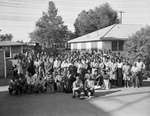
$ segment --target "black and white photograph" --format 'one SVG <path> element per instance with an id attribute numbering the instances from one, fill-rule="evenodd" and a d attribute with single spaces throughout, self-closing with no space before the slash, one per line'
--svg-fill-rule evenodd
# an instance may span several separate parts
<path id="1" fill-rule="evenodd" d="M 0 116 L 150 116 L 150 0 L 0 0 Z"/>

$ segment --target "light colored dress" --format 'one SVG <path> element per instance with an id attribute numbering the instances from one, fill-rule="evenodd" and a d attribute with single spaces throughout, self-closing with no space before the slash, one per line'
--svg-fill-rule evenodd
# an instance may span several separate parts
<path id="1" fill-rule="evenodd" d="M 123 68 L 123 80 L 130 80 L 130 74 L 129 76 L 130 72 L 130 66 L 128 65 L 124 65 Z"/>
<path id="2" fill-rule="evenodd" d="M 117 63 L 111 63 L 110 68 L 110 80 L 116 80 L 116 73 L 117 67 Z"/>
<path id="3" fill-rule="evenodd" d="M 92 70 L 92 74 L 94 74 L 94 72 L 97 68 L 98 67 L 98 63 L 94 62 L 91 63 Z"/>

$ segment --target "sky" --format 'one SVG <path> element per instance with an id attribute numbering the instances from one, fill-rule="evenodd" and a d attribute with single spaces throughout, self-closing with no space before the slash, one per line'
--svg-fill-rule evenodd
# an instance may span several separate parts
<path id="1" fill-rule="evenodd" d="M 101 5 L 105 3 L 109 3 L 112 8 L 117 11 L 124 11 L 122 23 L 125 24 L 135 24 L 150 25 L 150 0 L 52 0 L 55 4 L 58 9 L 58 15 L 61 15 L 63 19 L 65 25 L 67 25 L 69 30 L 70 30 L 74 33 L 74 27 L 73 25 L 78 15 L 82 10 L 86 10 L 93 9 L 97 6 Z M 30 41 L 29 34 L 29 33 L 33 31 L 35 27 L 35 22 L 42 16 L 42 12 L 45 11 L 46 13 L 48 6 L 48 1 L 50 0 L 0 0 L 0 34 L 10 33 L 14 36 L 13 41 L 22 40 L 26 42 Z M 120 16 L 119 12 L 117 16 Z"/>

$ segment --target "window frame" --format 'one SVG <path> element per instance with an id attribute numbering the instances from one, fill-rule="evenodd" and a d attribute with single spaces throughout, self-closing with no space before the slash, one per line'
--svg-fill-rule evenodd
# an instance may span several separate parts
<path id="1" fill-rule="evenodd" d="M 81 43 L 81 51 L 86 51 L 86 43 Z"/>
<path id="2" fill-rule="evenodd" d="M 118 41 L 118 51 L 123 51 L 124 41 Z"/>
<path id="3" fill-rule="evenodd" d="M 96 41 L 92 42 L 91 43 L 91 51 L 98 52 L 98 42 Z"/>
<path id="4" fill-rule="evenodd" d="M 73 43 L 73 50 L 76 51 L 77 49 L 77 43 Z"/>
<path id="5" fill-rule="evenodd" d="M 113 41 L 110 43 L 112 43 L 112 47 L 111 45 L 112 51 L 118 51 L 118 41 Z M 113 43 L 117 44 L 116 45 L 114 50 L 114 44 Z"/>
<path id="6" fill-rule="evenodd" d="M 5 55 L 6 59 L 9 58 L 11 58 L 11 46 L 4 46 L 1 48 L 5 51 Z M 9 50 L 6 49 L 7 47 L 8 49 Z M 9 55 L 9 56 L 6 55 L 10 54 Z M 6 52 L 9 51 L 8 53 Z"/>

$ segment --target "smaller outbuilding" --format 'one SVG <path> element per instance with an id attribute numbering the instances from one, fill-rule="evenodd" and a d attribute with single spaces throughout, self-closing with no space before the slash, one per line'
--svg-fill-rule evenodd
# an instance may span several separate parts
<path id="1" fill-rule="evenodd" d="M 16 54 L 23 53 L 23 46 L 26 44 L 17 42 L 9 41 L 0 41 L 0 49 L 3 49 L 5 52 L 5 57 L 8 58 L 13 58 Z"/>
<path id="2" fill-rule="evenodd" d="M 25 44 L 23 43 L 16 42 L 10 41 L 0 41 L 0 49 L 1 49 L 0 53 L 1 51 L 0 56 L 0 62 L 1 60 L 0 65 L 1 65 L 0 68 L 0 73 L 1 73 L 0 77 L 6 77 L 4 78 L 8 77 L 11 77 L 13 75 L 13 71 L 12 60 L 14 57 L 16 55 L 20 53 L 23 53 L 23 48 Z"/>
<path id="3" fill-rule="evenodd" d="M 5 77 L 6 79 L 6 64 L 5 55 L 5 51 L 1 49 L 0 50 L 0 78 L 4 78 Z"/>

